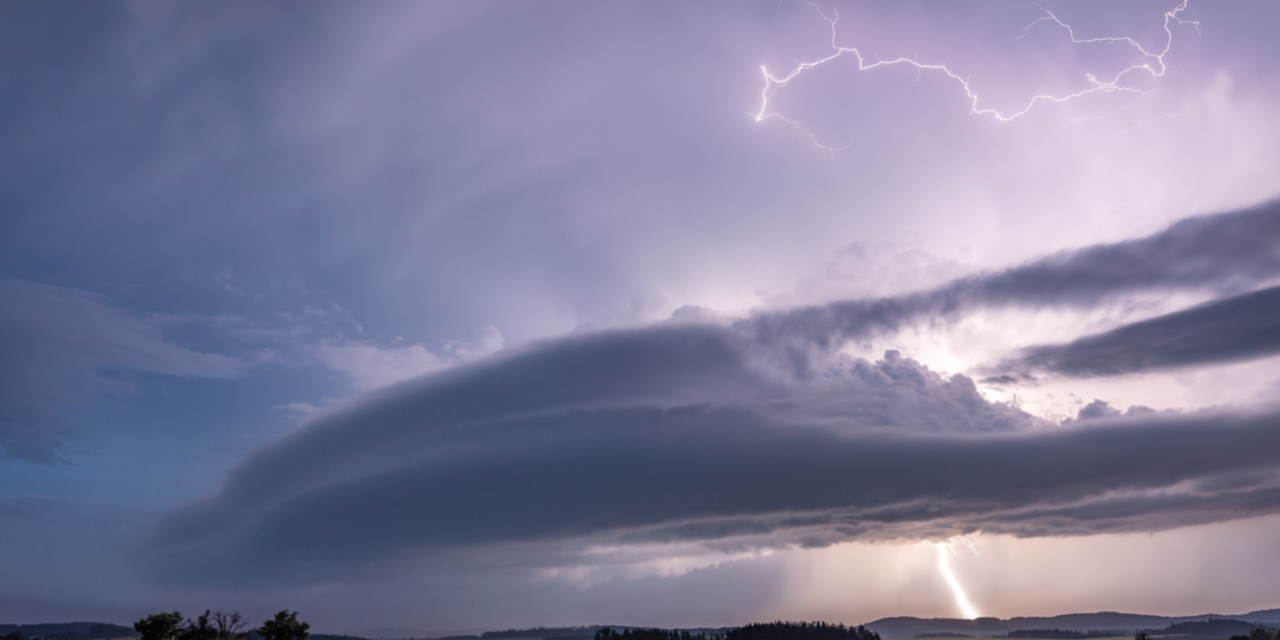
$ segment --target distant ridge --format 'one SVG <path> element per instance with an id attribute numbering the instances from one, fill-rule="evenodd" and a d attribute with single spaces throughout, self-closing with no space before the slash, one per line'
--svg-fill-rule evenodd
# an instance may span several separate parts
<path id="1" fill-rule="evenodd" d="M 51 640 L 90 640 L 125 637 L 137 635 L 133 628 L 109 623 L 76 621 L 76 622 L 28 624 L 0 624 L 0 637 L 14 633 L 19 633 L 24 637 L 42 637 Z"/>
<path id="2" fill-rule="evenodd" d="M 1260 622 L 1276 624 L 1280 623 L 1280 609 L 1269 609 L 1265 610 L 1260 610 L 1252 612 L 1243 616 L 1236 616 L 1235 619 L 1242 619 L 1254 622 Z"/>
<path id="3" fill-rule="evenodd" d="M 1015 631 L 1043 629 L 1084 632 L 1105 630 L 1115 631 L 1117 635 L 1130 635 L 1140 630 L 1162 629 L 1174 624 L 1215 620 L 1234 620 L 1273 626 L 1280 623 L 1280 609 L 1268 609 L 1238 615 L 1206 614 L 1190 616 L 1164 616 L 1106 611 L 1094 613 L 1078 613 L 1044 617 L 1016 617 L 1008 619 L 985 617 L 973 620 L 946 618 L 888 617 L 865 624 L 886 640 L 910 639 L 948 634 L 987 637 L 1002 635 Z"/>

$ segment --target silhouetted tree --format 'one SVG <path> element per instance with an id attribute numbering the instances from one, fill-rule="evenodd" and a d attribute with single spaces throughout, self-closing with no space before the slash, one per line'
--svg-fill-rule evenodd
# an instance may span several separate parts
<path id="1" fill-rule="evenodd" d="M 173 612 L 153 614 L 134 623 L 134 628 L 140 635 L 142 640 L 175 640 L 182 627 L 184 618 L 180 612 Z"/>
<path id="2" fill-rule="evenodd" d="M 189 620 L 177 633 L 177 640 L 216 640 L 217 634 L 217 629 L 210 624 L 210 613 L 207 609 L 206 612 L 198 617 L 194 620 Z"/>
<path id="3" fill-rule="evenodd" d="M 263 640 L 306 640 L 308 636 L 309 623 L 297 621 L 297 612 L 289 612 L 285 610 L 277 613 L 273 620 L 269 620 L 256 630 Z"/>
<path id="4" fill-rule="evenodd" d="M 212 622 L 216 632 L 216 636 L 217 640 L 237 640 L 243 636 L 249 622 L 237 611 L 229 612 L 218 610 L 213 613 L 212 618 Z"/>

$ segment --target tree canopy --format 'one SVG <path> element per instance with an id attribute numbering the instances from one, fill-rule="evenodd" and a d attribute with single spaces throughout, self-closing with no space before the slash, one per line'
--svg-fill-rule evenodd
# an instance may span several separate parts
<path id="1" fill-rule="evenodd" d="M 310 624 L 298 621 L 296 612 L 291 612 L 284 610 L 277 613 L 273 619 L 265 622 L 256 631 L 263 640 L 306 640 L 309 634 Z"/>

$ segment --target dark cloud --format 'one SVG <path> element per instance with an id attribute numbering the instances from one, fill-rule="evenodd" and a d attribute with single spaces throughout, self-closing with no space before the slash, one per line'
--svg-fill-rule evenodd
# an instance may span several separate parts
<path id="1" fill-rule="evenodd" d="M 1158 233 L 1140 239 L 1067 251 L 999 272 L 960 279 L 928 292 L 879 299 L 846 301 L 782 312 L 761 314 L 741 323 L 739 328 L 763 344 L 774 346 L 797 372 L 804 373 L 816 349 L 821 352 L 848 342 L 890 333 L 907 324 L 946 321 L 974 308 L 997 306 L 1056 307 L 1093 305 L 1111 297 L 1143 291 L 1206 290 L 1233 293 L 1280 277 L 1280 201 L 1275 201 L 1241 211 L 1185 219 Z"/>
<path id="2" fill-rule="evenodd" d="M 1238 290 L 1280 276 L 1280 200 L 1239 211 L 1184 219 L 1160 232 L 1144 238 L 1068 251 L 996 274 L 972 278 L 948 287 L 960 293 L 971 295 L 987 303 L 1039 305 L 1090 304 L 1117 294 L 1146 290 L 1166 290 L 1204 288 L 1220 291 Z"/>
<path id="3" fill-rule="evenodd" d="M 235 470 L 219 495 L 171 515 L 145 554 L 152 570 L 163 579 L 234 583 L 274 580 L 290 583 L 334 580 L 407 562 L 449 563 L 463 557 L 529 566 L 610 562 L 606 557 L 582 555 L 590 548 L 640 549 L 691 544 L 707 552 L 823 544 L 850 539 L 943 536 L 980 530 L 1025 535 L 1142 530 L 1233 518 L 1280 509 L 1275 494 L 1280 418 L 1274 415 L 1135 416 L 1054 428 L 1011 406 L 986 402 L 963 375 L 947 379 L 892 351 L 879 362 L 850 359 L 800 383 L 760 367 L 734 331 L 716 326 L 680 325 L 573 337 L 405 384 L 319 420 L 255 455 Z M 1245 483 L 1194 484 L 1243 472 L 1253 473 Z"/>
<path id="4" fill-rule="evenodd" d="M 1000 373 L 990 379 L 994 382 L 1014 381 L 1034 370 L 1075 377 L 1108 376 L 1205 364 L 1238 361 L 1280 354 L 1280 288 L 1271 288 L 1205 304 L 1186 310 L 1131 324 L 1100 334 L 1084 337 L 1065 344 L 1037 346 L 1023 350 L 1019 357 L 994 369 Z"/>
<path id="5" fill-rule="evenodd" d="M 241 368 L 236 360 L 220 355 L 194 352 L 167 341 L 157 326 L 113 306 L 86 292 L 0 278 L 0 456 L 45 463 L 57 462 L 65 450 L 67 437 L 76 433 L 77 427 L 63 417 L 65 408 L 82 405 L 101 394 L 129 390 L 128 375 L 139 372 L 206 377 L 235 377 Z"/>
<path id="6" fill-rule="evenodd" d="M 643 549 L 667 545 L 722 551 L 871 538 L 944 536 L 975 531 L 1031 535 L 1152 530 L 1276 511 L 1280 469 L 1271 453 L 1280 445 L 1280 416 L 1231 414 L 1166 415 L 1138 406 L 1123 415 L 1101 402 L 1087 406 L 1076 421 L 1056 426 L 981 396 L 967 376 L 944 377 L 893 350 L 877 363 L 839 355 L 838 346 L 912 323 L 942 321 L 974 307 L 1088 305 L 1125 292 L 1186 289 L 1229 291 L 1280 275 L 1280 203 L 1245 211 L 1186 220 L 1148 238 L 1068 252 L 998 273 L 960 280 L 930 292 L 757 315 L 733 324 L 673 322 L 645 329 L 582 334 L 543 343 L 383 390 L 333 412 L 249 458 L 233 472 L 219 495 L 171 514 L 144 554 L 155 575 L 168 580 L 313 582 L 415 560 L 435 564 L 502 557 L 507 565 L 606 564 L 615 560 L 582 558 L 581 548 Z M 1274 343 L 1276 290 L 1268 289 L 1130 326 L 1064 346 L 1033 349 L 1025 360 L 1061 372 L 1111 372 L 1252 355 Z"/>

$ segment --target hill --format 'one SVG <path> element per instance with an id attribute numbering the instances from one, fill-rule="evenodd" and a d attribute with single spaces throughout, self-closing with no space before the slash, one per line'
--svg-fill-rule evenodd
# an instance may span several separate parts
<path id="1" fill-rule="evenodd" d="M 993 637 L 1026 630 L 1049 630 L 1087 633 L 1094 631 L 1112 632 L 1116 635 L 1131 635 L 1138 631 L 1154 632 L 1176 625 L 1230 620 L 1239 622 L 1238 628 L 1257 625 L 1274 626 L 1280 622 L 1280 609 L 1269 609 L 1238 615 L 1208 614 L 1178 617 L 1109 612 L 1067 614 L 1048 617 L 1016 617 L 1008 619 L 990 617 L 974 619 L 896 617 L 880 619 L 866 624 L 868 628 L 878 633 L 886 640 L 897 640 L 921 637 L 939 637 L 945 634 L 960 636 Z M 1220 635 L 1224 639 L 1237 632 L 1219 634 L 1215 633 L 1199 636 L 1187 630 L 1174 630 L 1169 633 L 1200 637 L 1216 637 Z M 1206 631 L 1211 627 L 1195 627 Z"/>
<path id="2" fill-rule="evenodd" d="M 138 635 L 133 628 L 109 623 L 91 622 L 69 622 L 67 623 L 14 624 L 0 624 L 0 636 L 6 636 L 15 633 L 21 634 L 24 638 L 41 637 L 51 640 L 94 640 L 112 638 L 130 637 Z"/>

